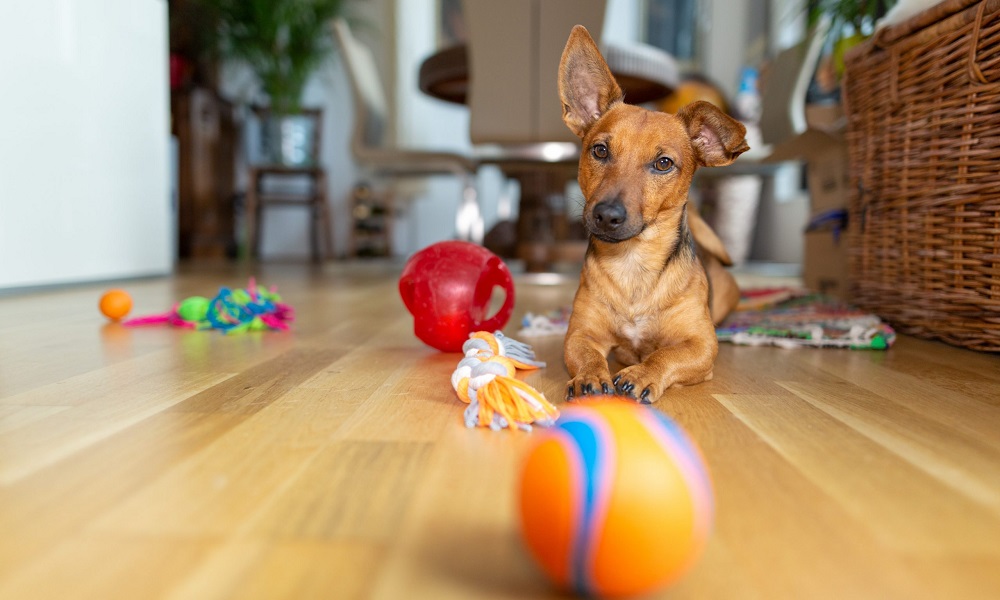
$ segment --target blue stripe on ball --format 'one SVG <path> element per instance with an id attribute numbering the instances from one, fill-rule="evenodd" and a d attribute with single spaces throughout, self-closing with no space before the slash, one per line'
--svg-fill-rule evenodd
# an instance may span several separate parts
<path id="1" fill-rule="evenodd" d="M 572 415 L 577 418 L 561 420 L 558 426 L 572 438 L 582 467 L 580 471 L 583 503 L 575 527 L 570 572 L 575 590 L 581 594 L 590 594 L 594 588 L 590 565 L 596 544 L 592 536 L 601 531 L 606 511 L 608 491 L 610 487 L 610 463 L 614 450 L 614 443 L 605 423 L 588 415 Z"/>

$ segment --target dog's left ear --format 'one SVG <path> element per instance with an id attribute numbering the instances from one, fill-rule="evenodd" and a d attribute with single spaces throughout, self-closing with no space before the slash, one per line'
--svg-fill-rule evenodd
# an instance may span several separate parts
<path id="1" fill-rule="evenodd" d="M 577 24 L 571 32 L 560 61 L 558 79 L 559 94 L 563 105 L 563 120 L 571 131 L 583 139 L 589 127 L 614 104 L 623 100 L 623 93 L 596 45 L 586 28 Z"/>
<path id="2" fill-rule="evenodd" d="M 677 115 L 684 123 L 701 165 L 706 166 L 724 166 L 730 164 L 741 154 L 750 149 L 745 139 L 746 130 L 743 124 L 729 116 L 713 104 L 703 101 L 698 101 L 686 106 L 677 112 Z"/>

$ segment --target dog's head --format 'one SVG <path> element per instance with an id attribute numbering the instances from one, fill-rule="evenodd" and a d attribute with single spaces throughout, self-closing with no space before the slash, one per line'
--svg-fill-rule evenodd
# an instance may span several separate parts
<path id="1" fill-rule="evenodd" d="M 665 210 L 678 209 L 685 204 L 694 172 L 698 166 L 721 166 L 729 164 L 748 149 L 745 127 L 708 102 L 695 102 L 673 115 L 624 104 L 621 90 L 587 30 L 579 25 L 572 30 L 559 66 L 559 92 L 563 107 L 563 121 L 582 141 L 579 180 L 585 199 L 584 222 L 593 237 L 606 242 L 620 242 L 638 235 Z"/>

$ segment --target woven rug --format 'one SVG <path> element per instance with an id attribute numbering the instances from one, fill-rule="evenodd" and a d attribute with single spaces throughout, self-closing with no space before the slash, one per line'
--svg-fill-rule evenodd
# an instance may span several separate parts
<path id="1" fill-rule="evenodd" d="M 770 345 L 791 348 L 841 348 L 879 350 L 888 349 L 894 343 L 896 335 L 893 329 L 876 316 L 831 298 L 792 288 L 743 289 L 739 307 L 716 329 L 719 341 L 742 345 Z M 531 337 L 565 334 L 570 311 L 569 307 L 561 307 L 546 314 L 527 313 L 523 318 L 518 336 Z"/>
<path id="2" fill-rule="evenodd" d="M 763 290 L 746 290 L 742 293 L 740 305 L 717 329 L 718 341 L 744 345 L 770 345 L 791 348 L 838 348 L 886 350 L 895 342 L 895 331 L 877 316 L 832 298 L 799 290 L 780 288 Z"/>

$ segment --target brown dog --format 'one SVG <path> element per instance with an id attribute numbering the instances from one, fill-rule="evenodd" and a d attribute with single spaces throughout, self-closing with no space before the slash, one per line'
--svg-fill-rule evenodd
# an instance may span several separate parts
<path id="1" fill-rule="evenodd" d="M 585 198 L 584 222 L 591 236 L 564 346 L 565 361 L 570 375 L 566 399 L 589 394 L 618 393 L 650 404 L 672 386 L 696 384 L 710 379 L 718 347 L 713 322 L 721 321 L 738 300 L 738 291 L 730 275 L 721 266 L 730 262 L 721 242 L 702 220 L 687 208 L 688 193 L 696 167 L 728 165 L 747 149 L 744 126 L 707 102 L 695 102 L 673 115 L 624 104 L 621 90 L 585 27 L 576 26 L 570 35 L 559 67 L 559 88 L 565 124 L 583 140 L 578 179 Z M 611 352 L 624 367 L 613 379 L 606 359 Z M 706 271 L 723 278 L 710 284 Z"/>

